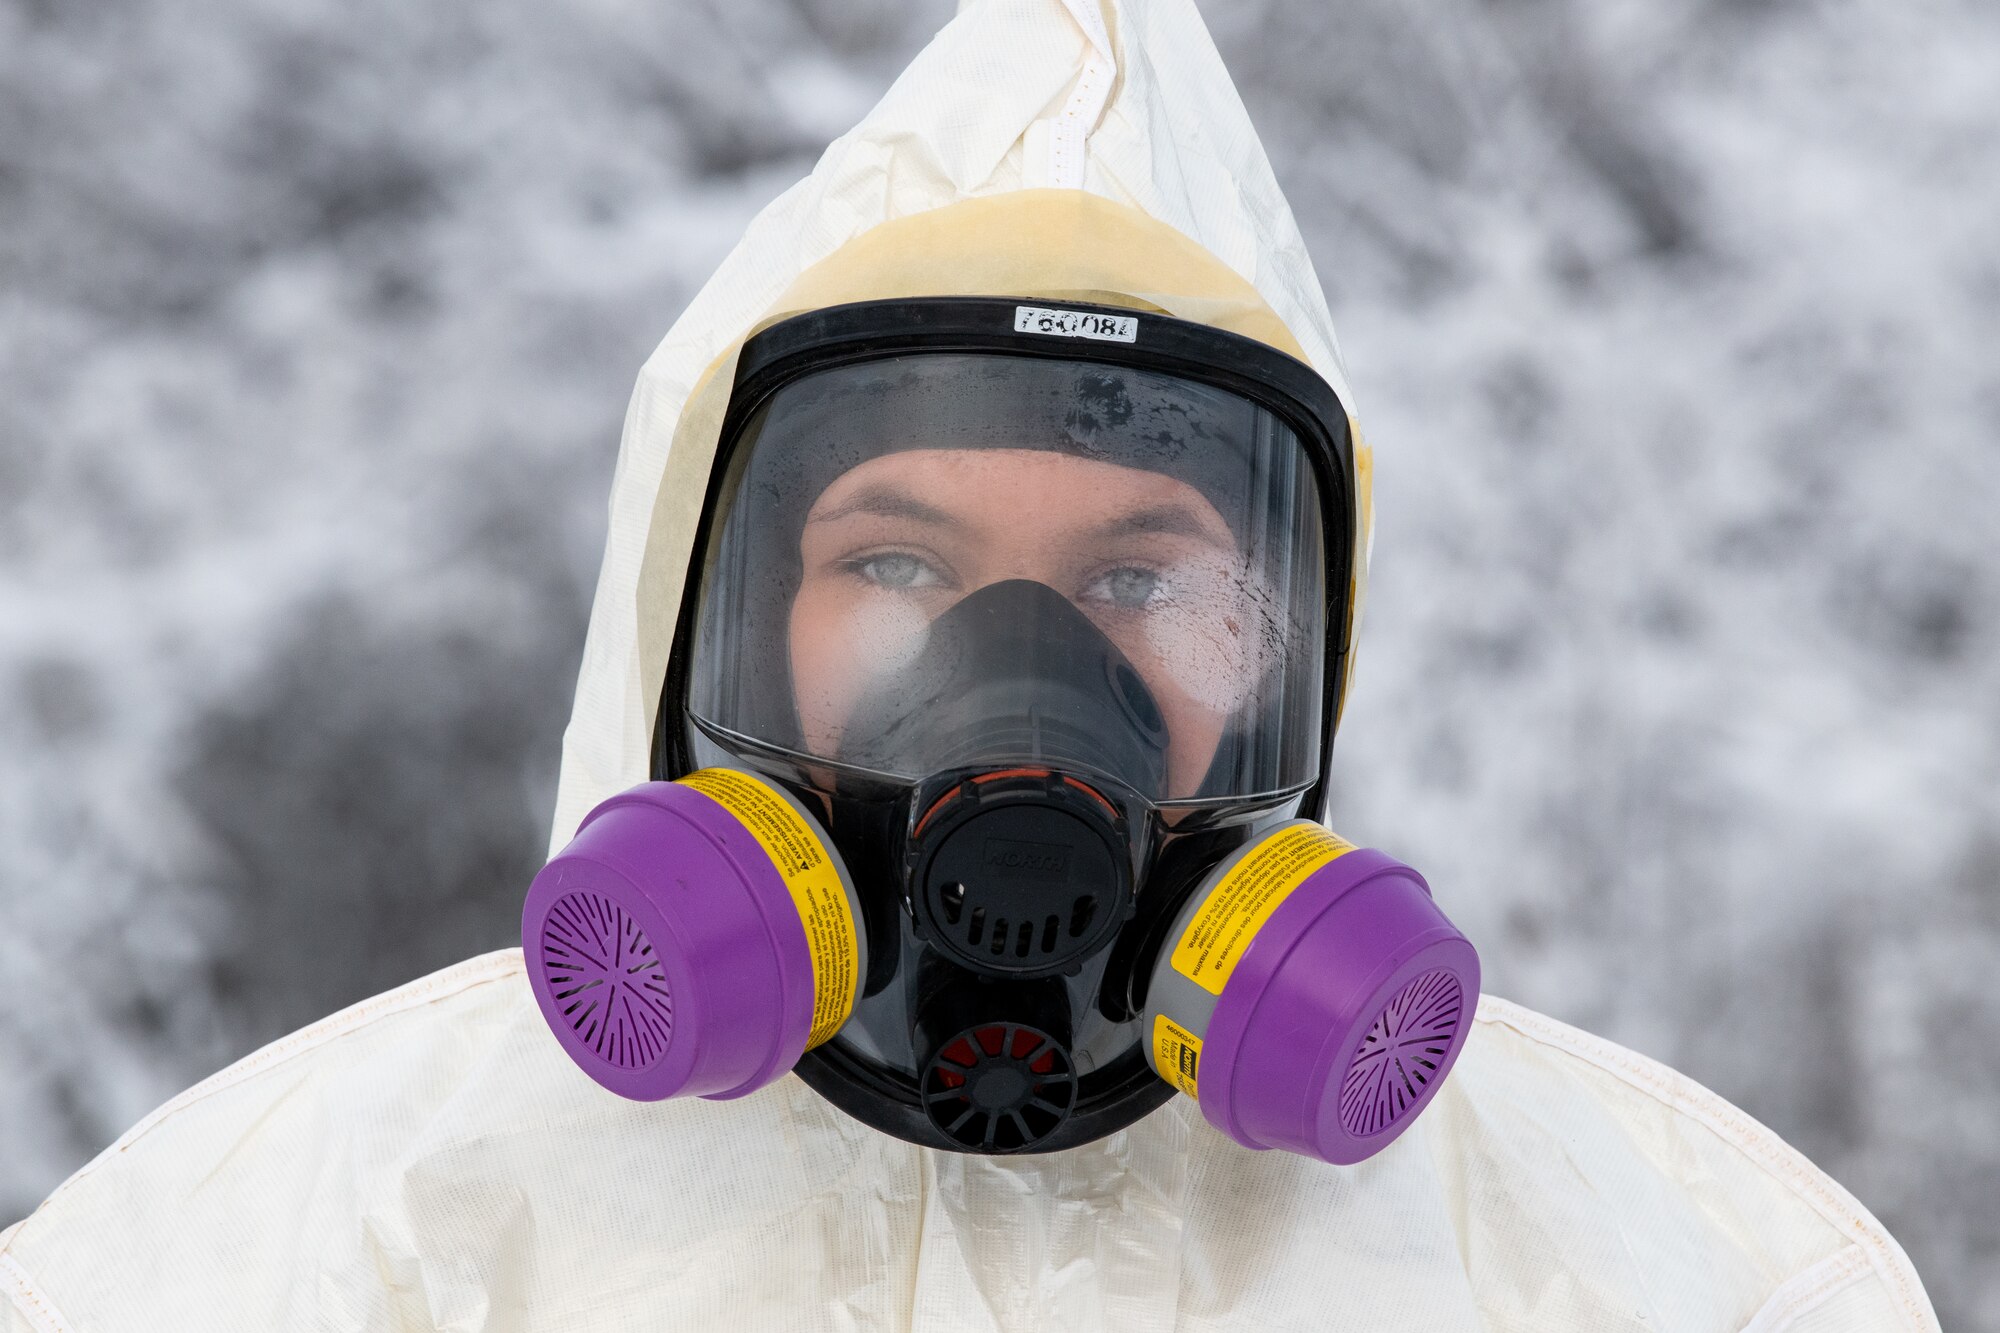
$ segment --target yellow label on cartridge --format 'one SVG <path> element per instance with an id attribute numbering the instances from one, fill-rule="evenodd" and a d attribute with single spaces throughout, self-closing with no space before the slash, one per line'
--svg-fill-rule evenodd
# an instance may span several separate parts
<path id="1" fill-rule="evenodd" d="M 1154 1062 L 1156 1070 L 1165 1080 L 1189 1096 L 1198 1098 L 1198 1067 L 1202 1044 L 1200 1039 L 1162 1015 L 1156 1016 L 1153 1038 Z"/>
<path id="2" fill-rule="evenodd" d="M 804 927 L 814 977 L 812 1021 L 807 1043 L 808 1050 L 830 1038 L 850 1014 L 858 994 L 858 949 L 856 923 L 836 865 L 812 827 L 785 798 L 764 781 L 732 769 L 710 768 L 694 772 L 677 781 L 719 803 L 753 836 L 781 875 Z"/>
<path id="3" fill-rule="evenodd" d="M 1278 906 L 1311 875 L 1340 856 L 1356 849 L 1355 845 L 1317 824 L 1298 824 L 1281 829 L 1250 850 L 1225 873 L 1194 914 L 1170 957 L 1173 968 L 1212 994 L 1220 995 L 1247 947 Z"/>

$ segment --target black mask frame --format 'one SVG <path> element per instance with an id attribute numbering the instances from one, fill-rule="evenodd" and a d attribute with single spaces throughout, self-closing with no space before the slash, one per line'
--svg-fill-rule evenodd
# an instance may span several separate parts
<path id="1" fill-rule="evenodd" d="M 1353 447 L 1347 413 L 1330 385 L 1306 364 L 1255 339 L 1149 311 L 1037 297 L 921 297 L 844 304 L 784 319 L 749 338 L 741 350 L 696 532 L 656 715 L 650 765 L 653 780 L 674 780 L 701 766 L 697 745 L 713 753 L 717 739 L 699 734 L 687 713 L 694 637 L 705 562 L 735 456 L 758 412 L 780 388 L 804 375 L 859 361 L 929 352 L 977 352 L 1089 362 L 1165 373 L 1234 393 L 1277 416 L 1295 434 L 1318 483 L 1324 533 L 1324 683 L 1317 777 L 1301 787 L 1208 811 L 1193 811 L 1153 841 L 1145 909 L 1126 924 L 1109 949 L 1099 1007 L 1112 1021 L 1130 1021 L 1143 1011 L 1148 968 L 1179 905 L 1217 861 L 1288 818 L 1325 818 L 1336 715 L 1347 677 L 1357 511 Z M 817 1092 L 856 1118 L 913 1143 L 962 1152 L 967 1146 L 940 1134 L 924 1112 L 916 1083 L 860 1059 L 837 1038 L 806 1053 L 795 1070 Z M 1150 1070 L 1136 1045 L 1127 1057 L 1083 1080 L 1076 1104 L 1061 1127 L 1031 1150 L 1050 1151 L 1090 1141 L 1127 1126 L 1171 1099 L 1175 1090 Z M 927 948 L 910 957 L 897 916 L 912 909 L 887 893 L 863 891 L 872 962 L 863 995 L 879 993 L 903 968 L 932 966 Z M 1137 323 L 1131 342 L 1016 330 L 1017 310 L 1049 308 Z M 858 881 L 894 873 L 890 828 L 835 833 Z M 787 783 L 808 805 L 834 815 L 823 792 Z M 741 752 L 746 738 L 731 735 L 726 746 Z"/>

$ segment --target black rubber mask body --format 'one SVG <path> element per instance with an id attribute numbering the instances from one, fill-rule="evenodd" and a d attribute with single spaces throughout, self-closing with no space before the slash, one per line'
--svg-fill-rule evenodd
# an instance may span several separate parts
<path id="1" fill-rule="evenodd" d="M 858 1012 L 849 1027 L 886 1023 L 903 1031 L 845 1035 L 911 1051 L 927 1119 L 958 1146 L 990 1151 L 1030 1147 L 1060 1127 L 1075 1101 L 1076 1037 L 1097 1015 L 1083 975 L 1133 914 L 1144 808 L 1165 790 L 1168 734 L 1156 701 L 1125 654 L 1065 597 L 1042 583 L 1014 579 L 975 590 L 934 621 L 916 658 L 882 677 L 860 700 L 844 730 L 839 761 L 878 773 L 918 774 L 902 830 L 890 832 L 880 877 L 902 888 L 901 918 L 919 958 L 901 976 L 902 1004 L 894 1016 Z"/>
<path id="2" fill-rule="evenodd" d="M 1068 598 L 1039 582 L 1012 580 L 984 586 L 961 600 L 931 624 L 922 650 L 912 662 L 882 679 L 862 698 L 845 727 L 838 759 L 876 772 L 931 775 L 962 769 L 1044 765 L 1077 775 L 1095 774 L 1142 798 L 1158 799 L 1164 794 L 1168 737 L 1159 706 L 1125 655 Z"/>

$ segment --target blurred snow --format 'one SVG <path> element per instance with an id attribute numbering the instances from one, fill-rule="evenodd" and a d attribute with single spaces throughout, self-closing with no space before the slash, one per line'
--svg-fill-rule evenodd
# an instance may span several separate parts
<path id="1" fill-rule="evenodd" d="M 1339 826 L 1422 866 L 1485 956 L 1490 988 L 1674 1063 L 1774 1128 L 1862 1197 L 1909 1249 L 1949 1328 L 2000 1328 L 2000 458 L 2000 9 L 1967 1 L 1708 0 L 1231 2 L 1208 13 L 1327 284 L 1380 477 L 1376 580 L 1339 765 Z M 543 847 L 623 406 L 639 364 L 747 221 L 873 100 L 952 8 L 947 0 L 824 0 L 421 7 L 376 0 L 0 0 L 0 1028 L 0 1220 L 19 1216 L 147 1109 L 244 1052 L 325 1012 L 515 936 L 519 900 Z"/>

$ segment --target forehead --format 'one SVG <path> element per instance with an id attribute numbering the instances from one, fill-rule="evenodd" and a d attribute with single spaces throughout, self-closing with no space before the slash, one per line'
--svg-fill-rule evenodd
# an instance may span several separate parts
<path id="1" fill-rule="evenodd" d="M 918 449 L 884 455 L 848 469 L 822 492 L 808 514 L 808 524 L 837 522 L 863 516 L 980 529 L 1003 523 L 1029 523 L 1036 526 L 1094 524 L 1122 517 L 1147 516 L 1137 529 L 1220 540 L 1231 539 L 1231 528 L 1212 502 L 1197 487 L 1163 473 L 1038 449 Z"/>

